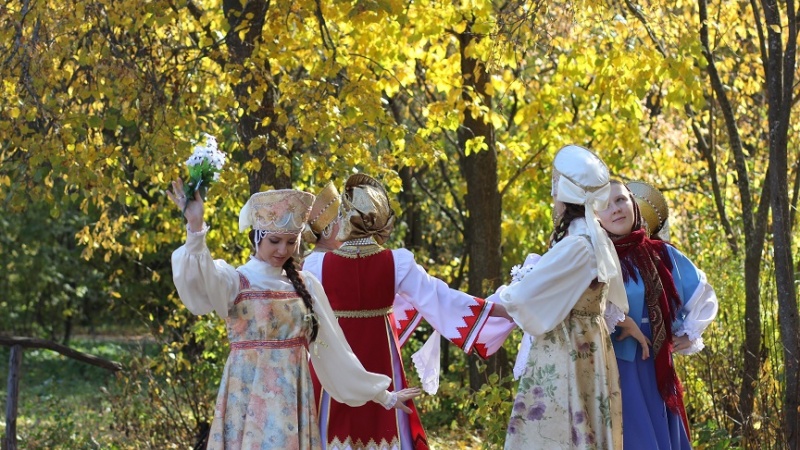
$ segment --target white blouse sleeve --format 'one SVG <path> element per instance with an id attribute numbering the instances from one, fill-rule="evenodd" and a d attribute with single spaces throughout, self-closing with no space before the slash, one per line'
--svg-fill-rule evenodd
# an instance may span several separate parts
<path id="1" fill-rule="evenodd" d="M 472 351 L 477 335 L 486 323 L 493 304 L 451 288 L 443 281 L 428 274 L 420 265 L 416 264 L 413 254 L 405 249 L 392 250 L 395 266 L 395 293 L 401 295 L 411 304 L 434 329 L 447 339 L 468 353 Z"/>
<path id="2" fill-rule="evenodd" d="M 174 251 L 171 258 L 173 273 L 173 280 L 180 298 L 184 305 L 194 314 L 199 315 L 216 311 L 221 318 L 227 318 L 229 308 L 237 296 L 239 289 L 239 275 L 233 267 L 222 260 L 213 260 L 205 242 L 205 237 L 209 228 L 206 224 L 200 232 L 188 232 L 185 244 Z"/>
<path id="3" fill-rule="evenodd" d="M 392 392 L 387 391 L 391 380 L 388 376 L 366 371 L 351 349 L 336 319 L 322 286 L 313 274 L 303 270 L 303 279 L 313 299 L 313 309 L 318 321 L 318 334 L 314 342 L 309 345 L 310 356 L 314 369 L 323 387 L 335 400 L 353 407 L 360 406 L 371 400 L 388 408 L 394 405 Z"/>
<path id="4" fill-rule="evenodd" d="M 691 342 L 690 347 L 676 352 L 685 355 L 689 355 L 698 352 L 704 348 L 704 344 L 702 334 L 705 330 L 713 321 L 716 316 L 718 309 L 718 301 L 714 290 L 707 281 L 705 273 L 698 269 L 698 284 L 688 301 L 686 301 L 682 310 L 685 315 L 683 322 L 674 333 L 675 336 L 679 336 L 686 335 Z"/>
<path id="5" fill-rule="evenodd" d="M 538 262 L 520 281 L 509 286 L 500 292 L 500 298 L 509 314 L 522 330 L 534 336 L 539 336 L 553 329 L 564 320 L 595 277 L 596 270 L 593 251 L 590 242 L 583 236 L 567 236 L 542 256 Z"/>

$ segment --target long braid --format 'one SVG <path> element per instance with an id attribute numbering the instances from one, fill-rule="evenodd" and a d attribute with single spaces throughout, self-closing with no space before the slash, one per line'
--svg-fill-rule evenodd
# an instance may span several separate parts
<path id="1" fill-rule="evenodd" d="M 313 310 L 312 299 L 310 294 L 307 289 L 305 284 L 301 277 L 300 277 L 295 264 L 294 258 L 290 257 L 284 264 L 283 267 L 296 292 L 299 294 L 308 310 L 308 313 L 311 318 L 312 325 L 311 342 L 314 342 L 317 336 L 318 330 L 318 322 Z"/>

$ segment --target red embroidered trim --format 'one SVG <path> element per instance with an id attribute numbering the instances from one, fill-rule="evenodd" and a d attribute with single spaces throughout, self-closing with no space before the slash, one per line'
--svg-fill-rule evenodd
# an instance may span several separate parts
<path id="1" fill-rule="evenodd" d="M 230 345 L 231 349 L 241 349 L 264 348 L 274 349 L 289 348 L 304 346 L 307 346 L 307 339 L 304 337 L 298 337 L 284 340 L 252 340 L 231 342 Z"/>
<path id="2" fill-rule="evenodd" d="M 474 340 L 474 335 L 477 331 L 475 327 L 478 321 L 482 318 L 484 310 L 487 305 L 484 300 L 474 297 L 476 304 L 469 307 L 472 314 L 467 317 L 462 317 L 466 324 L 463 326 L 457 328 L 459 334 L 458 338 L 451 339 L 451 342 L 461 348 L 468 353 L 471 351 L 471 347 Z"/>
<path id="3" fill-rule="evenodd" d="M 243 291 L 238 294 L 235 300 L 234 304 L 237 304 L 245 300 L 281 300 L 296 299 L 301 297 L 294 291 L 271 291 L 254 290 L 250 291 Z"/>
<path id="4" fill-rule="evenodd" d="M 395 329 L 398 336 L 399 345 L 402 347 L 411 335 L 421 320 L 420 314 L 415 308 L 403 311 L 406 314 L 412 311 L 414 311 L 410 318 L 403 320 L 399 320 L 399 325 L 396 325 Z"/>
<path id="5" fill-rule="evenodd" d="M 242 273 L 238 273 L 239 277 L 240 285 L 240 290 L 246 290 L 250 288 L 250 284 L 248 278 L 244 275 Z"/>

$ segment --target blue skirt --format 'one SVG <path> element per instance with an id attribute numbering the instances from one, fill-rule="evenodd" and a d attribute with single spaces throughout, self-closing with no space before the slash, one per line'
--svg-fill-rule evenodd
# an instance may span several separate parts
<path id="1" fill-rule="evenodd" d="M 681 417 L 668 410 L 657 388 L 653 351 L 647 360 L 642 360 L 642 348 L 638 345 L 634 361 L 617 360 L 620 376 L 620 384 L 622 393 L 623 419 L 623 444 L 625 450 L 691 450 L 691 445 Z M 640 324 L 643 334 L 651 340 L 651 332 L 649 323 Z"/>

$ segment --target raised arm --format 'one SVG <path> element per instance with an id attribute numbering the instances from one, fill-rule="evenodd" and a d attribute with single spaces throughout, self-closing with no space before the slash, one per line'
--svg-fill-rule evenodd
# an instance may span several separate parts
<path id="1" fill-rule="evenodd" d="M 234 301 L 239 289 L 239 277 L 234 268 L 222 260 L 214 261 L 206 245 L 205 238 L 208 228 L 204 222 L 204 210 L 202 198 L 196 193 L 194 200 L 187 204 L 183 193 L 183 184 L 180 179 L 172 183 L 172 190 L 167 192 L 169 198 L 184 215 L 187 220 L 187 234 L 186 243 L 173 252 L 172 257 L 173 280 L 182 302 L 192 313 L 200 315 L 215 311 L 223 318 L 227 317 L 229 305 Z"/>

